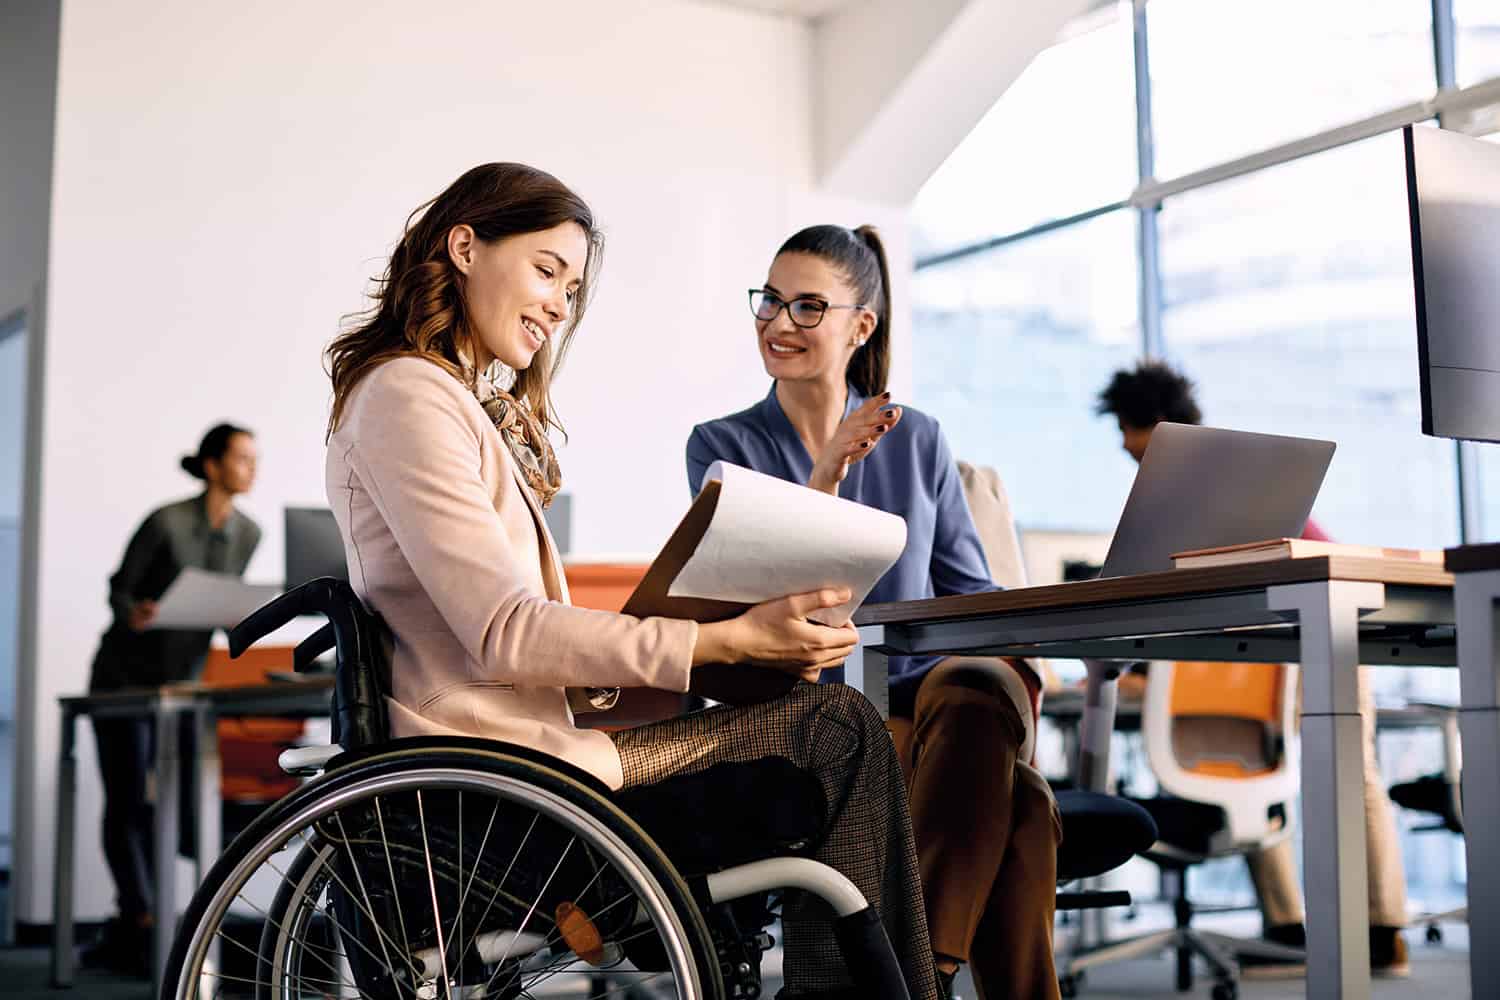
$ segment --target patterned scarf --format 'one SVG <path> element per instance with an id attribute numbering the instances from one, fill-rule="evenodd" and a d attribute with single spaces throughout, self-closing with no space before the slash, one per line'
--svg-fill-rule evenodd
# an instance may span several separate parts
<path id="1" fill-rule="evenodd" d="M 561 487 L 560 468 L 544 427 L 527 406 L 494 383 L 491 379 L 482 374 L 475 381 L 475 394 L 483 409 L 496 428 L 541 506 L 547 508 Z"/>

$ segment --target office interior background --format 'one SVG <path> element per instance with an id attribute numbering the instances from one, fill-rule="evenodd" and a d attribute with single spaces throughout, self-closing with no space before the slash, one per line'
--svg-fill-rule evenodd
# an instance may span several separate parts
<path id="1" fill-rule="evenodd" d="M 558 387 L 575 553 L 643 556 L 655 551 L 688 502 L 680 448 L 692 423 L 750 404 L 766 391 L 743 301 L 785 234 L 814 221 L 880 224 L 898 261 L 894 393 L 940 418 L 958 455 L 1001 471 L 1022 529 L 1109 533 L 1134 473 L 1111 421 L 1093 415 L 1094 396 L 1114 369 L 1156 355 L 1180 365 L 1196 380 L 1209 424 L 1330 438 L 1340 447 L 1314 516 L 1339 541 L 1429 547 L 1500 538 L 1500 452 L 1421 436 L 1400 125 L 1420 121 L 1481 135 L 1500 131 L 1500 6 L 1489 0 L 1143 0 L 1120 2 L 986 0 L 576 0 L 568 9 L 474 2 L 424 6 L 339 0 L 265 10 L 212 2 L 100 3 L 10 3 L 0 10 L 0 245 L 0 864 L 10 872 L 10 924 L 48 923 L 58 696 L 81 691 L 106 616 L 105 583 L 138 519 L 155 504 L 192 492 L 175 463 L 208 424 L 228 417 L 256 430 L 264 462 L 246 506 L 266 532 L 247 579 L 281 578 L 280 508 L 322 504 L 322 438 L 328 395 L 318 355 L 360 296 L 409 211 L 474 162 L 511 158 L 550 169 L 592 201 L 610 239 L 599 295 Z M 1407 838 L 1412 895 L 1457 893 L 1463 850 L 1450 838 Z M 78 837 L 78 916 L 97 920 L 110 910 L 108 881 L 93 838 Z M 1404 734 L 1381 744 L 1391 774 L 1433 769 L 1435 740 Z M 1438 671 L 1381 676 L 1385 694 L 1441 695 L 1457 681 Z M 95 830 L 100 798 L 85 735 L 79 830 Z M 1206 876 L 1228 897 L 1249 893 L 1236 870 Z"/>

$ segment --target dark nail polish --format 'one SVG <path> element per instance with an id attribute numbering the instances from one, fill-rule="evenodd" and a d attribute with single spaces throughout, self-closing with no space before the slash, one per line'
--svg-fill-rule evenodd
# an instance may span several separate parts
<path id="1" fill-rule="evenodd" d="M 861 449 L 868 449 L 870 446 L 870 442 L 866 441 L 861 443 Z"/>
<path id="2" fill-rule="evenodd" d="M 877 433 L 884 434 L 889 428 L 884 425 L 880 425 L 877 429 Z"/>
<path id="3" fill-rule="evenodd" d="M 887 418 L 893 418 L 895 414 L 895 410 L 893 409 L 887 409 L 883 412 L 883 416 Z"/>
<path id="4" fill-rule="evenodd" d="M 882 399 L 891 399 L 891 392 L 886 390 L 881 396 Z"/>

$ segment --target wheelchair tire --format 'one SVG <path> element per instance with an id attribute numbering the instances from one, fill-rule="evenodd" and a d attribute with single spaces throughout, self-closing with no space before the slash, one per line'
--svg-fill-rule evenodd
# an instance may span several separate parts
<path id="1" fill-rule="evenodd" d="M 174 939 L 160 1000 L 241 995 L 262 1000 L 292 1000 L 308 994 L 371 998 L 399 995 L 450 997 L 519 995 L 531 987 L 524 975 L 546 977 L 574 971 L 607 976 L 644 975 L 652 970 L 577 968 L 580 952 L 553 897 L 586 901 L 591 890 L 601 901 L 609 890 L 629 893 L 588 911 L 607 947 L 645 937 L 661 944 L 670 968 L 640 983 L 671 973 L 678 1000 L 720 1000 L 725 993 L 712 940 L 690 889 L 652 840 L 612 802 L 576 776 L 501 749 L 453 748 L 417 740 L 349 762 L 308 783 L 262 814 L 229 846 L 195 893 Z M 263 921 L 251 976 L 232 976 L 226 971 L 251 948 L 225 931 L 231 907 L 253 910 Z M 464 834 L 489 810 L 489 821 L 468 872 Z M 311 958 L 324 968 L 303 990 L 284 985 Z M 481 926 L 492 912 L 502 921 L 507 907 L 520 924 L 481 935 Z M 551 888 L 561 874 L 586 876 L 595 865 L 581 892 Z M 495 967 L 482 991 L 464 976 L 486 962 Z M 440 958 L 448 979 L 465 985 L 447 989 L 425 967 Z M 505 943 L 503 956 L 485 958 L 481 936 Z M 448 846 L 457 835 L 457 864 L 430 849 Z M 463 812 L 465 795 L 481 803 L 472 825 Z M 401 900 L 412 896 L 413 927 L 408 928 Z M 512 969 L 497 994 L 489 988 L 502 969 Z M 411 837 L 413 816 L 400 812 L 414 801 L 419 837 Z M 522 870 L 522 856 L 545 858 L 540 867 Z M 269 905 L 262 900 L 272 876 L 280 881 Z M 522 826 L 526 829 L 506 867 L 503 861 Z M 492 886 L 482 916 L 471 916 Z M 375 881 L 388 870 L 390 893 Z M 433 939 L 425 953 L 411 942 Z M 543 920 L 553 923 L 553 932 L 543 938 Z M 456 894 L 456 905 L 445 910 L 442 901 Z M 387 827 L 410 838 L 392 841 Z M 510 968 L 509 952 L 525 941 Z M 308 939 L 316 923 L 322 944 Z M 522 887 L 503 892 L 513 876 Z M 445 811 L 457 802 L 457 819 Z M 436 813 L 430 825 L 423 808 Z M 454 968 L 447 968 L 455 944 Z"/>

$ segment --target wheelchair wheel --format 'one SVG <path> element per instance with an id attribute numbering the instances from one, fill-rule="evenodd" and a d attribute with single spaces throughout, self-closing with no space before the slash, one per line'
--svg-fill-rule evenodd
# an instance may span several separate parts
<path id="1" fill-rule="evenodd" d="M 712 940 L 689 890 L 656 845 L 612 803 L 569 774 L 502 752 L 417 747 L 387 751 L 340 768 L 303 787 L 256 820 L 226 851 L 191 901 L 173 946 L 161 1000 L 244 997 L 256 1000 L 479 1000 L 540 997 L 672 997 L 681 1000 L 718 1000 L 724 993 Z"/>

